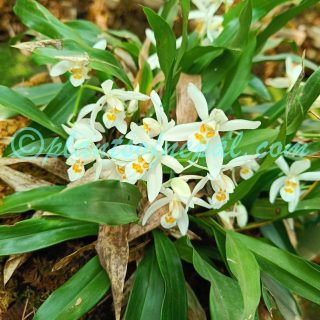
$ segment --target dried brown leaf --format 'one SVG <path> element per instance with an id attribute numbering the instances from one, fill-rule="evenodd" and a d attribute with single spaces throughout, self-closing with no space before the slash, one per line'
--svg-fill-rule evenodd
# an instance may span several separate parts
<path id="1" fill-rule="evenodd" d="M 190 98 L 188 94 L 187 89 L 189 83 L 193 83 L 195 85 L 201 90 L 201 76 L 197 75 L 190 75 L 181 73 L 177 86 L 176 92 L 177 102 L 176 112 L 177 124 L 182 124 L 194 122 L 196 121 L 198 115 L 193 102 Z"/>
<path id="2" fill-rule="evenodd" d="M 47 40 L 43 40 L 26 42 L 22 42 L 12 46 L 13 47 L 23 51 L 25 50 L 30 52 L 34 52 L 36 49 L 40 48 L 44 48 L 50 46 L 52 46 L 56 48 L 57 49 L 62 49 L 63 45 L 62 40 L 58 39 L 49 39 Z"/>
<path id="3" fill-rule="evenodd" d="M 123 296 L 123 292 L 129 257 L 129 246 L 128 241 L 129 225 L 112 226 L 102 225 L 100 227 L 96 249 L 98 253 L 101 264 L 107 272 L 110 278 L 113 298 L 115 311 L 116 320 L 120 320 Z"/>
<path id="4" fill-rule="evenodd" d="M 17 255 L 13 255 L 8 258 L 5 264 L 3 272 L 3 280 L 4 286 L 5 286 L 12 276 L 15 271 L 29 258 L 30 254 L 21 254 Z"/>
<path id="5" fill-rule="evenodd" d="M 187 293 L 188 299 L 188 320 L 205 320 L 207 319 L 206 314 L 199 301 L 196 295 L 188 283 L 186 282 Z"/>
<path id="6" fill-rule="evenodd" d="M 48 186 L 52 185 L 50 182 L 40 179 L 13 169 L 9 167 L 1 165 L 0 168 L 0 175 L 1 179 L 13 189 L 18 192 L 21 191 L 25 191 L 40 187 Z"/>
<path id="7" fill-rule="evenodd" d="M 10 165 L 20 163 L 30 163 L 35 165 L 61 178 L 66 181 L 68 180 L 67 170 L 67 166 L 64 162 L 57 158 L 50 158 L 38 157 L 38 158 L 27 160 L 28 159 L 12 158 L 0 158 L 0 165 Z"/>

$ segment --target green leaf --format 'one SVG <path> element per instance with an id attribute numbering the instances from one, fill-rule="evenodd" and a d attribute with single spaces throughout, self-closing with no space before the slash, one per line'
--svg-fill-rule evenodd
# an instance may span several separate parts
<path id="1" fill-rule="evenodd" d="M 161 319 L 161 311 L 165 293 L 165 283 L 162 277 L 158 264 L 154 248 L 149 248 L 146 252 L 143 259 L 139 264 L 137 269 L 133 286 L 129 299 L 124 319 L 127 320 L 149 320 L 152 314 L 152 319 Z"/>
<path id="2" fill-rule="evenodd" d="M 177 0 L 166 0 L 161 11 L 161 17 L 167 22 L 170 27 L 172 27 L 177 15 L 179 7 L 179 1 Z"/>
<path id="3" fill-rule="evenodd" d="M 231 271 L 237 279 L 239 283 L 243 298 L 244 305 L 244 309 L 243 314 L 241 319 L 253 319 L 260 301 L 260 273 L 259 266 L 253 254 L 240 242 L 236 240 L 233 236 L 233 232 L 227 232 L 226 241 L 226 247 L 227 261 Z"/>
<path id="4" fill-rule="evenodd" d="M 161 68 L 167 80 L 168 76 L 169 77 L 172 72 L 172 70 L 176 55 L 176 39 L 173 32 L 170 27 L 168 23 L 161 17 L 154 12 L 154 11 L 149 8 L 145 7 L 143 10 L 147 17 L 149 23 L 154 32 L 156 40 L 156 47 L 159 60 Z"/>
<path id="5" fill-rule="evenodd" d="M 263 270 L 279 281 L 281 283 L 290 290 L 308 299 L 317 303 L 320 303 L 320 272 L 305 260 L 284 250 L 277 248 L 258 239 L 247 236 L 241 234 L 235 233 L 234 238 L 241 242 L 250 250 L 255 254 L 259 264 Z"/>
<path id="6" fill-rule="evenodd" d="M 71 239 L 75 239 L 88 236 L 95 235 L 98 233 L 98 225 L 96 224 L 53 217 L 47 218 L 33 218 L 19 222 L 14 225 L 0 225 L 0 255 L 6 255 L 19 254 L 33 251 L 48 247 Z"/>
<path id="7" fill-rule="evenodd" d="M 38 199 L 41 199 L 48 196 L 60 192 L 65 188 L 62 186 L 49 186 L 47 187 L 36 188 L 28 191 L 22 192 L 16 192 L 11 195 L 6 196 L 1 204 L 0 209 L 0 215 L 4 214 L 13 213 L 17 213 L 24 212 L 30 210 L 28 206 L 29 203 Z"/>
<path id="8" fill-rule="evenodd" d="M 258 21 L 272 10 L 272 9 L 281 4 L 290 1 L 288 0 L 251 0 L 252 2 L 253 12 L 253 16 L 252 20 L 253 23 Z"/>
<path id="9" fill-rule="evenodd" d="M 312 74 L 303 86 L 301 96 L 296 97 L 294 103 L 289 107 L 288 114 L 288 124 L 287 135 L 293 135 L 298 129 L 304 118 L 304 117 L 314 102 L 320 95 L 320 89 L 319 85 L 320 79 L 320 67 L 317 71 Z"/>
<path id="10" fill-rule="evenodd" d="M 84 266 L 71 278 L 63 285 L 53 292 L 45 302 L 41 306 L 33 319 L 38 320 L 48 319 L 53 320 L 76 320 L 80 318 L 93 308 L 97 304 L 110 288 L 110 282 L 106 273 L 101 266 L 97 256 L 93 258 Z"/>
<path id="11" fill-rule="evenodd" d="M 78 33 L 60 21 L 48 10 L 38 2 L 34 0 L 17 0 L 14 9 L 15 14 L 19 17 L 24 24 L 30 28 L 41 33 L 42 34 L 54 39 L 56 38 L 71 39 L 80 43 L 84 41 L 83 40 Z"/>
<path id="12" fill-rule="evenodd" d="M 51 99 L 58 93 L 62 86 L 62 84 L 58 83 L 45 83 L 47 84 L 42 84 L 37 86 L 29 87 L 18 87 L 13 89 L 18 92 L 20 94 L 30 99 L 36 106 L 40 106 L 48 104 Z"/>
<path id="13" fill-rule="evenodd" d="M 112 180 L 101 180 L 66 189 L 58 193 L 49 196 L 42 199 L 30 202 L 30 208 L 52 212 L 72 219 L 94 222 L 102 224 L 115 225 L 126 224 L 137 221 L 136 209 L 140 198 L 140 194 L 138 188 L 133 185 Z"/>
<path id="14" fill-rule="evenodd" d="M 287 24 L 293 18 L 301 13 L 305 10 L 314 5 L 318 3 L 318 0 L 304 0 L 298 5 L 293 7 L 273 18 L 270 24 L 258 35 L 257 42 L 257 52 L 261 50 L 268 38 L 274 34 Z"/>
<path id="15" fill-rule="evenodd" d="M 59 126 L 52 122 L 50 118 L 43 112 L 38 109 L 31 100 L 8 88 L 4 86 L 0 86 L 0 105 L 1 105 L 30 119 L 50 130 L 66 138 L 66 134 Z"/>
<path id="16" fill-rule="evenodd" d="M 161 319 L 166 320 L 172 320 L 177 319 L 185 320 L 187 317 L 187 295 L 184 276 L 179 255 L 174 245 L 167 236 L 158 231 L 154 231 L 153 233 L 155 244 L 156 255 L 160 272 L 164 280 L 165 286 L 165 293 L 161 313 Z M 177 297 L 177 293 L 179 293 L 178 299 Z"/>
<path id="17" fill-rule="evenodd" d="M 224 319 L 225 320 L 239 320 L 239 318 L 243 313 L 243 301 L 241 292 L 237 282 L 231 278 L 225 276 L 216 270 L 205 260 L 199 254 L 192 245 L 189 239 L 185 237 L 179 241 L 179 245 L 182 246 L 188 247 L 190 255 L 188 262 L 192 263 L 197 273 L 203 278 L 211 283 L 210 296 L 210 307 L 211 319 L 216 320 Z"/>
<path id="18" fill-rule="evenodd" d="M 231 69 L 226 76 L 225 80 L 225 84 L 222 90 L 221 96 L 222 96 L 218 104 L 218 108 L 225 110 L 230 109 L 232 105 L 243 91 L 246 87 L 249 81 L 251 73 L 252 60 L 256 45 L 256 36 L 254 32 L 250 33 L 247 45 L 244 49 L 240 57 L 237 65 L 235 69 Z"/>

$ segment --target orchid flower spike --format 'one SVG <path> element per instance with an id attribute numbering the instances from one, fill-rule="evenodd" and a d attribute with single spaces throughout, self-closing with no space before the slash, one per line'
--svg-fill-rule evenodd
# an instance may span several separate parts
<path id="1" fill-rule="evenodd" d="M 161 218 L 160 222 L 163 228 L 169 229 L 177 225 L 182 235 L 184 235 L 188 232 L 189 220 L 187 212 L 190 207 L 192 208 L 196 205 L 203 206 L 208 208 L 208 204 L 200 198 L 194 197 L 190 198 L 192 194 L 186 178 L 182 176 L 183 177 L 174 178 L 164 185 L 169 185 L 169 187 L 161 187 L 161 193 L 165 196 L 157 200 L 149 207 L 145 213 L 143 218 L 142 225 L 146 224 L 151 215 L 164 206 L 169 204 L 169 210 Z"/>
<path id="2" fill-rule="evenodd" d="M 127 132 L 127 124 L 125 120 L 126 116 L 126 106 L 125 102 L 130 100 L 147 101 L 150 97 L 135 91 L 126 91 L 122 89 L 112 89 L 113 85 L 113 80 L 107 80 L 101 84 L 104 94 L 95 104 L 90 104 L 81 109 L 79 113 L 79 117 L 83 117 L 90 113 L 91 123 L 93 125 L 97 117 L 98 113 L 102 110 L 104 110 L 103 121 L 106 128 L 109 129 L 113 127 L 116 127 L 118 131 L 124 134 Z"/>
<path id="3" fill-rule="evenodd" d="M 247 210 L 244 205 L 239 202 L 238 203 L 234 205 L 233 209 L 230 211 L 222 211 L 218 213 L 219 216 L 226 229 L 233 229 L 233 219 L 235 218 L 237 221 L 238 226 L 242 228 L 242 227 L 246 226 L 248 219 L 248 214 Z"/>
<path id="4" fill-rule="evenodd" d="M 276 160 L 276 163 L 285 175 L 277 179 L 272 183 L 270 191 L 270 202 L 274 203 L 277 195 L 279 191 L 282 199 L 288 203 L 289 212 L 294 212 L 298 204 L 300 196 L 300 181 L 320 181 L 320 171 L 314 172 L 304 172 L 309 169 L 311 165 L 310 160 L 307 159 L 293 162 L 290 168 L 284 158 L 282 156 Z"/>
<path id="5" fill-rule="evenodd" d="M 266 80 L 266 84 L 275 88 L 287 88 L 289 92 L 293 87 L 298 79 L 302 71 L 302 65 L 300 64 L 294 64 L 291 57 L 288 57 L 285 62 L 286 70 L 286 76 L 284 77 L 270 78 Z"/>
<path id="6" fill-rule="evenodd" d="M 160 135 L 160 139 L 164 133 L 170 129 L 174 127 L 176 121 L 172 120 L 169 122 L 167 117 L 164 111 L 160 98 L 156 92 L 152 91 L 150 95 L 152 101 L 155 109 L 156 119 L 152 118 L 144 118 L 142 121 L 143 125 L 138 127 L 142 127 L 150 138 L 154 138 Z M 139 138 L 139 135 L 135 134 L 137 126 L 135 123 L 131 123 L 131 131 L 125 137 L 132 140 L 134 144 L 138 144 L 142 142 Z"/>
<path id="7" fill-rule="evenodd" d="M 205 152 L 207 166 L 212 178 L 218 175 L 221 169 L 223 161 L 223 150 L 219 132 L 232 131 L 244 129 L 255 129 L 260 126 L 261 122 L 259 121 L 237 120 L 229 120 L 223 111 L 219 109 L 213 109 L 209 116 L 207 101 L 201 91 L 193 84 L 189 82 L 188 89 L 188 94 L 194 103 L 201 122 L 190 123 L 178 125 L 166 132 L 162 138 L 166 141 L 187 141 L 187 144 L 189 151 L 196 152 Z"/>

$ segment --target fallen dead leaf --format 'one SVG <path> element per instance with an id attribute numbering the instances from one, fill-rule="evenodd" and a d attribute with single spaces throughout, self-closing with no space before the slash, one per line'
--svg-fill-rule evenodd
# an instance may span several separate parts
<path id="1" fill-rule="evenodd" d="M 196 295 L 188 283 L 186 282 L 187 293 L 188 301 L 188 320 L 205 320 L 207 319 L 206 314 L 198 299 Z"/>
<path id="2" fill-rule="evenodd" d="M 115 312 L 116 320 L 120 320 L 123 296 L 123 292 L 129 257 L 129 248 L 128 239 L 129 225 L 112 226 L 102 225 L 100 227 L 96 249 L 98 253 L 101 264 L 107 272 L 110 278 Z"/>
<path id="3" fill-rule="evenodd" d="M 188 123 L 195 122 L 198 116 L 198 115 L 193 102 L 190 98 L 188 94 L 187 89 L 189 83 L 193 83 L 195 85 L 201 90 L 201 76 L 197 75 L 190 75 L 181 73 L 177 86 L 176 93 L 177 100 L 176 113 L 177 124 L 183 124 Z"/>
<path id="4" fill-rule="evenodd" d="M 3 282 L 4 286 L 5 286 L 12 276 L 15 271 L 29 258 L 30 254 L 21 254 L 17 255 L 13 255 L 8 258 L 5 264 L 3 272 Z"/>
<path id="5" fill-rule="evenodd" d="M 26 42 L 22 42 L 15 45 L 12 45 L 12 47 L 16 48 L 22 51 L 26 51 L 33 52 L 37 49 L 40 48 L 46 48 L 44 47 L 52 46 L 56 48 L 57 49 L 62 49 L 63 46 L 62 41 L 63 40 L 57 39 L 49 39 L 47 40 L 43 40 Z"/>

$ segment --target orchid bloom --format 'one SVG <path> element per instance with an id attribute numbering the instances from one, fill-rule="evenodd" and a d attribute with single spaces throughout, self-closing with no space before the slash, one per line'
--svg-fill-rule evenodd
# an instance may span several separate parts
<path id="1" fill-rule="evenodd" d="M 240 167 L 240 177 L 245 180 L 246 180 L 250 179 L 259 168 L 260 167 L 257 161 L 256 160 L 252 160 L 241 166 Z"/>
<path id="2" fill-rule="evenodd" d="M 198 8 L 189 12 L 189 20 L 195 20 L 197 23 L 196 31 L 198 32 L 201 37 L 206 37 L 211 43 L 219 36 L 223 29 L 222 22 L 223 24 L 223 17 L 215 15 L 216 12 L 224 1 L 222 0 L 209 1 L 207 0 L 192 0 L 193 4 Z"/>
<path id="3" fill-rule="evenodd" d="M 153 53 L 147 60 L 147 61 L 150 66 L 151 70 L 154 70 L 161 67 L 160 66 L 159 59 L 157 53 Z M 155 47 L 156 45 L 156 41 L 154 33 L 152 30 L 147 28 L 145 32 L 146 33 L 146 37 Z M 180 48 L 182 41 L 182 37 L 179 37 L 176 41 L 176 49 Z"/>
<path id="4" fill-rule="evenodd" d="M 206 176 L 201 179 L 194 189 L 195 193 L 199 192 L 205 186 L 207 182 L 210 182 L 212 188 L 214 193 L 210 199 L 210 204 L 212 208 L 216 209 L 220 208 L 228 202 L 230 197 L 229 195 L 234 192 L 236 186 L 234 182 L 230 177 L 225 174 L 226 171 L 232 170 L 237 167 L 240 167 L 250 162 L 257 156 L 253 155 L 249 155 L 245 156 L 241 156 L 233 159 L 225 165 L 222 165 L 220 172 L 214 178 L 210 173 Z"/>
<path id="5" fill-rule="evenodd" d="M 124 135 L 127 131 L 127 124 L 125 120 L 126 116 L 126 108 L 125 101 L 135 100 L 144 101 L 149 99 L 149 97 L 145 95 L 138 92 L 132 91 L 126 91 L 122 89 L 112 89 L 113 85 L 113 80 L 107 80 L 101 84 L 104 94 L 96 103 L 88 105 L 81 109 L 79 113 L 79 117 L 83 117 L 91 112 L 91 124 L 93 124 L 98 114 L 102 110 L 104 110 L 103 120 L 104 124 L 107 129 L 114 127 Z"/>
<path id="6" fill-rule="evenodd" d="M 68 71 L 71 73 L 70 80 L 71 84 L 75 87 L 82 85 L 86 79 L 89 79 L 88 73 L 90 72 L 90 68 L 88 67 L 89 61 L 89 57 L 85 55 L 84 56 L 64 57 L 56 57 L 62 60 L 54 65 L 50 71 L 50 76 L 55 77 L 62 75 Z M 106 47 L 107 43 L 105 39 L 101 39 L 92 47 L 94 48 L 104 50 Z"/>
<path id="7" fill-rule="evenodd" d="M 112 148 L 108 151 L 108 155 L 115 160 L 128 162 L 125 168 L 125 174 L 127 181 L 133 184 L 140 179 L 147 181 L 148 198 L 151 203 L 154 200 L 160 192 L 163 180 L 162 165 L 165 165 L 177 173 L 181 173 L 184 168 L 175 158 L 166 154 L 162 147 L 163 141 L 158 141 L 150 138 L 142 127 L 135 126 L 134 131 L 134 135 L 145 146 L 125 145 Z"/>
<path id="8" fill-rule="evenodd" d="M 146 118 L 142 119 L 143 125 L 139 126 L 143 128 L 150 138 L 153 138 L 163 134 L 170 129 L 174 127 L 175 123 L 173 119 L 169 122 L 164 110 L 160 98 L 156 92 L 152 91 L 150 95 L 152 101 L 155 109 L 156 119 L 150 118 Z M 134 135 L 135 127 L 138 126 L 134 123 L 131 123 L 131 131 L 125 137 L 132 140 L 135 145 L 142 142 Z"/>
<path id="9" fill-rule="evenodd" d="M 300 64 L 294 64 L 291 57 L 288 57 L 285 62 L 286 68 L 286 76 L 284 77 L 270 78 L 266 80 L 266 84 L 275 88 L 287 88 L 289 92 L 293 87 L 298 79 L 302 71 L 302 65 Z"/>
<path id="10" fill-rule="evenodd" d="M 314 172 L 304 172 L 309 169 L 311 165 L 310 160 L 307 159 L 293 162 L 290 168 L 284 158 L 282 156 L 276 160 L 276 163 L 285 175 L 277 179 L 272 183 L 270 191 L 270 202 L 274 203 L 277 195 L 280 190 L 280 197 L 285 201 L 288 202 L 289 212 L 294 212 L 296 208 L 299 201 L 300 193 L 300 181 L 320 181 L 320 171 Z"/>
<path id="11" fill-rule="evenodd" d="M 247 210 L 244 205 L 239 202 L 238 203 L 234 205 L 233 209 L 230 211 L 222 211 L 218 213 L 219 216 L 222 221 L 222 222 L 227 229 L 233 229 L 233 222 L 231 219 L 235 218 L 239 227 L 243 227 L 246 226 L 248 219 L 248 214 Z"/>
<path id="12" fill-rule="evenodd" d="M 102 169 L 100 152 L 94 143 L 90 140 L 80 139 L 75 142 L 73 146 L 69 150 L 71 153 L 65 164 L 72 166 L 67 170 L 70 181 L 74 181 L 79 179 L 84 176 L 85 172 L 85 165 L 96 161 L 95 169 L 96 171 L 95 179 L 98 179 L 100 175 Z"/>
<path id="13" fill-rule="evenodd" d="M 181 176 L 183 177 L 173 178 L 163 185 L 160 192 L 165 196 L 157 200 L 149 207 L 145 213 L 143 218 L 142 225 L 146 224 L 151 215 L 164 206 L 169 204 L 169 208 L 168 212 L 164 214 L 161 218 L 160 222 L 163 228 L 169 229 L 177 225 L 182 235 L 186 234 L 188 230 L 189 222 L 188 214 L 187 214 L 189 207 L 193 208 L 195 204 L 201 206 L 208 208 L 210 208 L 206 202 L 199 198 L 192 196 L 189 186 L 187 182 L 189 179 L 198 178 L 193 176 Z M 170 188 L 164 187 L 169 185 Z"/>
<path id="14" fill-rule="evenodd" d="M 223 150 L 219 132 L 231 131 L 245 129 L 255 129 L 261 125 L 260 121 L 236 120 L 229 120 L 223 111 L 219 109 L 213 109 L 209 116 L 207 101 L 201 91 L 193 84 L 189 82 L 188 89 L 188 94 L 194 103 L 201 122 L 190 123 L 178 125 L 164 133 L 163 139 L 166 141 L 187 141 L 187 144 L 189 151 L 196 152 L 205 152 L 208 169 L 212 177 L 215 177 L 220 171 L 223 161 Z"/>

